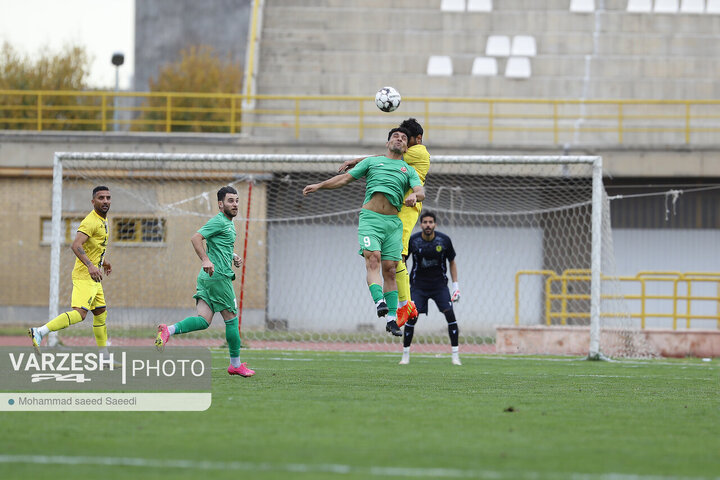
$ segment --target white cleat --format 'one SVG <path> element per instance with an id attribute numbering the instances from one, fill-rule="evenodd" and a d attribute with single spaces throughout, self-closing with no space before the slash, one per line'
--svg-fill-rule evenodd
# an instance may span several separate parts
<path id="1" fill-rule="evenodd" d="M 32 341 L 32 345 L 35 351 L 39 356 L 40 352 L 40 344 L 43 338 L 37 328 L 29 328 L 28 331 L 28 335 Z"/>
<path id="2" fill-rule="evenodd" d="M 405 365 L 409 364 L 409 356 L 407 356 L 403 355 L 399 363 L 401 365 Z"/>
<path id="3" fill-rule="evenodd" d="M 455 365 L 462 365 L 461 361 L 460 361 L 459 357 L 455 356 L 453 356 L 452 359 L 452 364 Z"/>

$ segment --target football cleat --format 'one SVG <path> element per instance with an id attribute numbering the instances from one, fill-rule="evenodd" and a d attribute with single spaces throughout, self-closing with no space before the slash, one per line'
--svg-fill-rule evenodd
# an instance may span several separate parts
<path id="1" fill-rule="evenodd" d="M 408 320 L 413 320 L 418 318 L 419 314 L 415 304 L 412 300 L 409 300 L 406 306 L 408 315 Z"/>
<path id="2" fill-rule="evenodd" d="M 158 332 L 155 341 L 155 345 L 158 351 L 164 351 L 165 346 L 169 340 L 170 335 L 166 324 L 160 324 L 157 330 Z"/>
<path id="3" fill-rule="evenodd" d="M 453 355 L 452 358 L 452 364 L 455 365 L 462 365 L 461 360 L 460 362 L 459 356 Z"/>
<path id="4" fill-rule="evenodd" d="M 238 367 L 233 367 L 231 364 L 228 368 L 228 373 L 231 375 L 238 375 L 244 377 L 250 377 L 254 375 L 255 371 L 248 368 L 246 362 L 244 362 Z"/>
<path id="5" fill-rule="evenodd" d="M 35 351 L 39 356 L 40 351 L 39 347 L 42 340 L 42 335 L 39 333 L 37 328 L 32 328 L 28 329 L 28 336 L 31 338 L 33 347 Z"/>
<path id="6" fill-rule="evenodd" d="M 399 363 L 401 365 L 405 365 L 409 364 L 409 355 L 405 356 L 404 353 Z"/>
<path id="7" fill-rule="evenodd" d="M 380 301 L 380 302 L 377 306 L 377 315 L 379 318 L 385 316 L 389 311 L 389 310 L 385 301 Z"/>
<path id="8" fill-rule="evenodd" d="M 386 323 L 386 331 L 391 333 L 394 336 L 401 336 L 403 335 L 402 331 L 398 326 L 396 321 L 392 319 L 392 321 Z"/>
<path id="9" fill-rule="evenodd" d="M 408 320 L 408 308 L 407 308 L 409 304 L 407 304 L 397 309 L 397 323 L 398 327 L 403 327 Z"/>

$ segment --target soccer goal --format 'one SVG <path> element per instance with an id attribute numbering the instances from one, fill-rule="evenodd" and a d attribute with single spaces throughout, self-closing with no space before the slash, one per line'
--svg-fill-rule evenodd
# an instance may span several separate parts
<path id="1" fill-rule="evenodd" d="M 106 257 L 113 265 L 113 274 L 103 281 L 108 307 L 108 330 L 112 342 L 152 343 L 156 324 L 176 322 L 194 313 L 195 279 L 201 265 L 188 239 L 217 211 L 216 191 L 226 184 L 237 188 L 242 205 L 235 222 L 237 233 L 236 252 L 246 260 L 235 281 L 244 345 L 253 348 L 307 348 L 399 351 L 402 341 L 387 335 L 366 289 L 364 260 L 358 255 L 357 218 L 364 196 L 364 181 L 356 181 L 343 188 L 302 197 L 303 186 L 331 177 L 349 156 L 301 155 L 98 153 L 56 153 L 54 163 L 51 232 L 50 318 L 69 306 L 73 256 L 68 247 L 81 219 L 90 211 L 90 192 L 96 184 L 108 185 L 113 196 L 109 219 L 110 239 Z M 437 214 L 437 230 L 449 234 L 456 248 L 462 299 L 454 306 L 461 333 L 461 352 L 493 352 L 497 326 L 571 326 L 586 330 L 589 340 L 588 356 L 632 356 L 644 351 L 632 320 L 625 313 L 612 277 L 614 262 L 608 206 L 603 187 L 601 157 L 578 156 L 434 156 L 427 180 L 424 208 Z M 416 351 L 449 352 L 445 319 L 432 302 L 417 324 L 413 347 Z M 202 334 L 173 337 L 173 341 L 223 343 L 224 325 L 218 319 Z M 67 329 L 62 335 L 87 335 L 83 329 Z M 621 332 L 607 341 L 601 331 Z"/>

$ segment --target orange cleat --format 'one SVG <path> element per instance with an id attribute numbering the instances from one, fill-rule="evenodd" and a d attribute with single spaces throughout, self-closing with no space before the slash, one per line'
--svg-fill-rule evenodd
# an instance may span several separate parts
<path id="1" fill-rule="evenodd" d="M 409 320 L 408 313 L 409 308 L 408 310 L 409 303 L 401 307 L 399 307 L 397 311 L 397 320 L 396 320 L 398 327 L 402 327 Z"/>

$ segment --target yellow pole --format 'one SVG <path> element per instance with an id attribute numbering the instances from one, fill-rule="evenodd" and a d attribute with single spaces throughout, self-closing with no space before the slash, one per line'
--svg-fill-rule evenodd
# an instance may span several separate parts
<path id="1" fill-rule="evenodd" d="M 43 116 L 42 109 L 42 94 L 38 94 L 37 105 L 37 129 L 38 131 L 42 131 L 42 114 Z"/>
<path id="2" fill-rule="evenodd" d="M 230 133 L 233 134 L 235 133 L 235 118 L 236 100 L 235 96 L 231 96 L 231 102 L 230 123 Z"/>
<path id="3" fill-rule="evenodd" d="M 101 129 L 103 132 L 107 131 L 107 118 L 106 120 L 107 112 L 107 94 L 103 94 L 101 98 Z"/>
<path id="4" fill-rule="evenodd" d="M 490 101 L 489 103 L 488 101 L 488 142 L 491 143 L 493 142 L 493 118 L 494 102 Z"/>
<path id="5" fill-rule="evenodd" d="M 169 93 L 166 97 L 166 132 L 169 133 L 171 132 L 172 118 L 171 120 L 172 114 L 171 103 L 172 97 Z"/>
<path id="6" fill-rule="evenodd" d="M 295 100 L 295 138 L 299 140 L 299 133 L 300 129 L 299 122 L 299 100 L 297 97 Z"/>
<path id="7" fill-rule="evenodd" d="M 246 93 L 249 97 L 252 92 L 252 81 L 254 70 L 254 63 L 255 49 L 257 37 L 257 19 L 260 0 L 254 0 L 253 5 L 250 39 L 248 58 L 248 72 L 246 80 Z"/>

